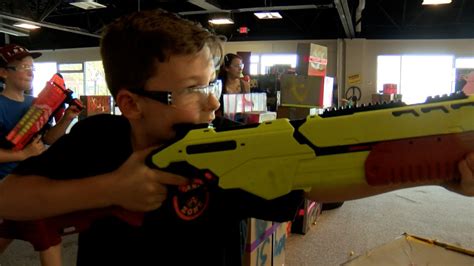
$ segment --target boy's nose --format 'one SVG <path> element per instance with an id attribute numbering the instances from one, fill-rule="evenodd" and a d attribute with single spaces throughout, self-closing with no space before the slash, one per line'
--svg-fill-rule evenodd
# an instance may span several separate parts
<path id="1" fill-rule="evenodd" d="M 209 109 L 210 110 L 214 111 L 218 109 L 219 109 L 220 105 L 219 99 L 213 94 L 209 94 L 208 97 L 207 106 Z"/>

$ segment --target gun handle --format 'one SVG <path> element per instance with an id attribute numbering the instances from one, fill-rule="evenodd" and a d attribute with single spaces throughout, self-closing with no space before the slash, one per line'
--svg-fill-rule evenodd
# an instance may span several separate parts
<path id="1" fill-rule="evenodd" d="M 458 133 L 393 141 L 384 142 L 375 144 L 370 152 L 365 164 L 366 180 L 369 185 L 383 185 L 435 180 L 450 180 L 459 178 L 458 164 L 464 157 L 468 153 L 474 151 L 474 132 L 470 132 Z"/>
<path id="2" fill-rule="evenodd" d="M 58 108 L 53 114 L 55 122 L 56 123 L 64 116 L 65 110 L 65 105 L 63 104 L 61 104 Z"/>
<path id="3" fill-rule="evenodd" d="M 75 105 L 78 109 L 82 111 L 84 108 L 84 104 L 79 99 L 75 98 L 73 98 L 69 104 L 71 105 Z"/>

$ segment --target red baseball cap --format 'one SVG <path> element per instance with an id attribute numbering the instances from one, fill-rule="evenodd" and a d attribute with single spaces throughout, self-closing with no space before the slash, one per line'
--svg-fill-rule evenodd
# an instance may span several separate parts
<path id="1" fill-rule="evenodd" d="M 0 48 L 0 64 L 1 66 L 5 66 L 12 62 L 16 60 L 20 60 L 27 56 L 31 56 L 32 58 L 36 58 L 42 55 L 42 53 L 38 52 L 31 52 L 27 49 L 21 46 L 13 44 L 8 44 L 3 47 Z"/>

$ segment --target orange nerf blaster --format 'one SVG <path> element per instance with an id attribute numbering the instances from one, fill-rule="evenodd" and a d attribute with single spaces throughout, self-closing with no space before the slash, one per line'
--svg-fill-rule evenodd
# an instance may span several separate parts
<path id="1" fill-rule="evenodd" d="M 47 82 L 45 87 L 34 101 L 33 104 L 27 112 L 5 138 L 12 144 L 13 150 L 20 150 L 29 143 L 31 139 L 43 129 L 50 119 L 54 114 L 57 122 L 62 116 L 64 111 L 63 107 L 64 103 L 76 105 L 81 111 L 84 107 L 80 100 L 72 97 L 73 92 L 65 87 L 64 79 L 58 72 Z"/>

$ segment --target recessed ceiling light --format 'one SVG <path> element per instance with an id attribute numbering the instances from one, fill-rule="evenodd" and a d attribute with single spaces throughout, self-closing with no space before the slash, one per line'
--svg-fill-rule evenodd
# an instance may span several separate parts
<path id="1" fill-rule="evenodd" d="M 234 21 L 232 19 L 228 18 L 218 18 L 214 19 L 210 19 L 209 22 L 216 25 L 235 24 L 234 23 Z"/>
<path id="2" fill-rule="evenodd" d="M 254 15 L 260 19 L 282 19 L 282 17 L 279 12 L 255 12 Z"/>
<path id="3" fill-rule="evenodd" d="M 21 37 L 25 37 L 29 36 L 29 34 L 24 32 L 19 31 L 11 29 L 3 28 L 5 27 L 0 27 L 0 32 L 5 33 L 9 35 L 17 36 Z"/>
<path id="4" fill-rule="evenodd" d="M 13 25 L 13 26 L 26 29 L 32 30 L 40 28 L 41 27 L 32 24 L 26 23 L 16 23 L 14 24 Z"/>
<path id="5" fill-rule="evenodd" d="M 89 10 L 92 9 L 106 8 L 106 6 L 96 2 L 93 0 L 77 0 L 74 2 L 72 2 L 69 4 L 80 8 L 83 9 Z"/>
<path id="6" fill-rule="evenodd" d="M 452 0 L 424 0 L 422 4 L 423 5 L 433 5 L 444 4 L 448 4 L 452 2 Z"/>

